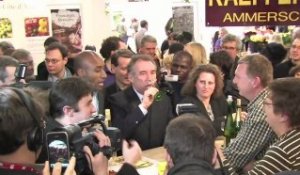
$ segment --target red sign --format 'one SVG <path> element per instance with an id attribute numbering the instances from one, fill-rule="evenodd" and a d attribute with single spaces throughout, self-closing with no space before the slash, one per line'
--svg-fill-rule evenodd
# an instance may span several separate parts
<path id="1" fill-rule="evenodd" d="M 206 0 L 206 26 L 250 26 L 273 25 L 300 25 L 300 0 Z"/>

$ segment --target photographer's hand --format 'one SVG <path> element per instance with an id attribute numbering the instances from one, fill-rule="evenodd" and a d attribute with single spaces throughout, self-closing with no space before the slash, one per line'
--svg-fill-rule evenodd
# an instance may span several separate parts
<path id="1" fill-rule="evenodd" d="M 88 146 L 84 146 L 84 148 L 83 148 L 86 155 L 87 159 L 89 163 L 92 167 L 90 167 L 95 175 L 107 175 L 108 173 L 108 161 L 106 157 L 101 151 L 97 154 L 94 157 L 89 147 Z"/>
<path id="2" fill-rule="evenodd" d="M 89 147 L 85 145 L 83 149 L 86 155 L 87 159 L 92 167 L 90 167 L 94 173 L 96 175 L 107 175 L 108 173 L 108 161 L 106 157 L 101 151 L 94 156 L 93 155 Z M 109 137 L 108 137 L 102 132 L 98 130 L 97 129 L 94 133 L 94 134 L 98 141 L 99 146 L 101 147 L 105 146 L 109 146 L 111 145 Z"/>
<path id="3" fill-rule="evenodd" d="M 125 140 L 123 140 L 122 151 L 124 159 L 124 162 L 129 164 L 133 166 L 140 160 L 141 160 L 142 154 L 141 148 L 140 148 L 139 144 L 135 141 L 130 141 L 130 146 L 129 143 Z"/>
<path id="4" fill-rule="evenodd" d="M 46 160 L 45 165 L 43 171 L 43 175 L 50 175 L 50 174 L 52 175 L 61 175 L 62 170 L 62 166 L 60 162 L 57 162 L 54 166 L 52 173 L 52 174 L 50 172 L 49 166 L 49 162 L 47 161 Z M 64 174 L 65 175 L 76 175 L 75 168 L 76 163 L 76 159 L 73 155 L 70 160 L 67 168 Z"/>
<path id="5" fill-rule="evenodd" d="M 103 133 L 102 131 L 96 130 L 95 130 L 94 134 L 98 141 L 98 143 L 100 147 L 107 146 L 111 146 L 110 138 Z"/>

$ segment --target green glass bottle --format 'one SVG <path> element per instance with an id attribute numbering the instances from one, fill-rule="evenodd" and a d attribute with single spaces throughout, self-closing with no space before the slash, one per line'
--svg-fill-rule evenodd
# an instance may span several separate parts
<path id="1" fill-rule="evenodd" d="M 233 114 L 232 116 L 234 110 L 233 105 L 233 99 L 231 95 L 228 95 L 227 99 L 228 107 L 228 114 L 226 118 L 226 121 L 224 131 L 225 141 L 225 145 L 228 146 L 230 142 L 231 139 L 234 138 L 235 134 L 235 123 L 233 118 Z"/>
<path id="2" fill-rule="evenodd" d="M 241 99 L 237 99 L 236 104 L 236 117 L 235 124 L 236 136 L 240 130 L 242 122 L 241 119 L 242 108 L 241 107 Z"/>

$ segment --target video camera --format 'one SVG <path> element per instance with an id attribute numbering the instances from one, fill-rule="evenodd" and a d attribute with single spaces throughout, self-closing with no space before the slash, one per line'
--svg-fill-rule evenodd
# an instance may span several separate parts
<path id="1" fill-rule="evenodd" d="M 76 172 L 80 174 L 91 174 L 91 170 L 89 169 L 89 165 L 84 152 L 83 151 L 83 146 L 88 146 L 91 150 L 93 155 L 95 155 L 101 151 L 109 160 L 113 153 L 121 149 L 121 133 L 118 128 L 110 127 L 107 128 L 104 123 L 104 115 L 99 115 L 90 118 L 90 119 L 82 121 L 78 123 L 65 126 L 64 127 L 55 129 L 53 132 L 48 132 L 46 137 L 48 153 L 50 164 L 60 161 L 63 166 L 67 166 L 70 155 L 75 155 L 76 159 Z M 111 142 L 111 146 L 99 147 L 97 138 L 94 136 L 93 131 L 95 131 L 95 124 L 100 124 L 103 133 L 109 137 Z M 83 128 L 85 128 L 89 131 L 85 133 L 82 132 Z"/>

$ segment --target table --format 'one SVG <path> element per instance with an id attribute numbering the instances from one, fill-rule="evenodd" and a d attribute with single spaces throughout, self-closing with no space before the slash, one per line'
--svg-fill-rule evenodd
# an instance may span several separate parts
<path id="1" fill-rule="evenodd" d="M 159 148 L 155 148 L 143 151 L 142 154 L 142 160 L 147 161 L 152 163 L 152 165 L 148 167 L 142 168 L 138 168 L 137 171 L 138 171 L 140 175 L 154 175 L 158 174 L 158 163 L 164 161 L 165 161 L 165 159 L 166 153 L 164 148 L 162 147 L 157 147 Z M 122 164 L 118 164 L 116 165 L 109 165 L 109 170 L 113 170 L 116 172 L 121 168 Z"/>
<path id="2" fill-rule="evenodd" d="M 143 154 L 142 152 L 143 157 L 144 157 L 158 161 L 165 161 L 166 153 L 166 151 L 164 147 L 159 147 L 155 148 L 143 151 Z"/>
<path id="3" fill-rule="evenodd" d="M 154 164 L 151 165 L 151 166 L 143 168 L 138 168 L 137 171 L 138 171 L 140 175 L 154 175 L 158 174 L 158 163 L 166 160 L 166 149 L 163 147 L 158 147 L 152 149 L 146 150 L 142 152 L 142 160 L 146 160 Z M 216 148 L 221 149 L 223 149 L 224 143 L 224 137 L 218 137 L 215 142 L 215 144 Z M 109 169 L 112 170 L 117 171 L 120 169 L 121 165 L 120 163 L 119 165 L 113 166 L 109 166 Z"/>

